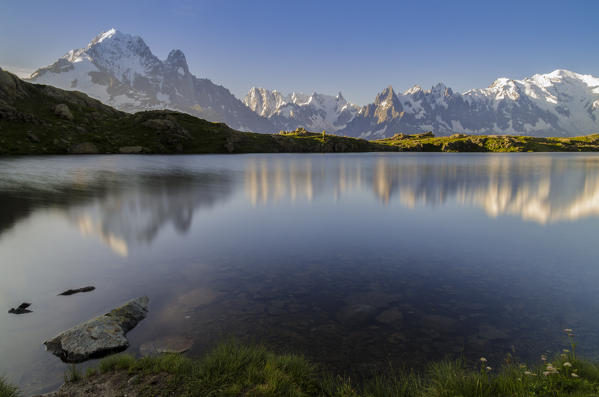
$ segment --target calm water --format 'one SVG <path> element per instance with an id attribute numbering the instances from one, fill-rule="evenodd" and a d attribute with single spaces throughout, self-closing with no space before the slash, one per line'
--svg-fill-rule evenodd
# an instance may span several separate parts
<path id="1" fill-rule="evenodd" d="M 65 365 L 42 348 L 43 340 L 138 295 L 150 296 L 150 315 L 129 334 L 131 353 L 138 354 L 142 345 L 168 337 L 194 341 L 189 355 L 199 355 L 218 342 L 233 337 L 243 341 L 264 343 L 277 351 L 301 352 L 341 373 L 363 373 L 392 364 L 419 368 L 424 361 L 464 355 L 470 361 L 486 355 L 492 366 L 509 353 L 525 361 L 536 361 L 541 353 L 559 351 L 564 345 L 561 329 L 575 328 L 582 353 L 599 358 L 599 156 L 579 154 L 536 155 L 418 154 L 175 156 L 109 156 L 13 158 L 0 159 L 0 372 L 29 392 L 46 391 L 61 383 Z M 59 291 L 94 284 L 97 291 L 68 297 L 56 296 Z M 18 317 L 6 312 L 23 301 L 33 302 L 33 313 Z"/>

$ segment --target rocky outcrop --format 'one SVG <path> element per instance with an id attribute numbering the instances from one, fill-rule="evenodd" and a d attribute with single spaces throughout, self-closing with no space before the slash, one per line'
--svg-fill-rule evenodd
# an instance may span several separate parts
<path id="1" fill-rule="evenodd" d="M 92 358 L 96 358 L 127 349 L 129 343 L 125 335 L 146 317 L 149 301 L 148 297 L 139 297 L 128 302 L 104 315 L 94 318 L 72 328 L 45 342 L 46 349 L 59 357 L 65 362 L 74 363 L 82 362 Z"/>
<path id="2" fill-rule="evenodd" d="M 68 106 L 65 104 L 59 104 L 55 106 L 54 111 L 55 115 L 62 118 L 70 121 L 74 120 L 74 117 Z"/>
<path id="3" fill-rule="evenodd" d="M 119 153 L 124 154 L 138 154 L 143 152 L 143 147 L 141 146 L 124 146 L 119 148 Z"/>
<path id="4" fill-rule="evenodd" d="M 83 143 L 76 144 L 71 147 L 70 152 L 73 154 L 97 154 L 100 152 L 99 151 L 95 144 L 94 144 L 90 142 L 81 142 Z"/>
<path id="5" fill-rule="evenodd" d="M 475 137 L 471 138 L 461 138 L 444 143 L 442 147 L 442 151 L 451 152 L 478 152 L 487 151 L 484 145 L 484 138 Z"/>

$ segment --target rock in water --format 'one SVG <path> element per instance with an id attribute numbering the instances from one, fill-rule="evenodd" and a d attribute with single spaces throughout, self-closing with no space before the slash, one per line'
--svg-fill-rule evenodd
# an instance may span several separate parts
<path id="1" fill-rule="evenodd" d="M 15 314 L 20 314 L 31 313 L 32 311 L 27 309 L 29 308 L 27 307 L 31 306 L 31 303 L 27 303 L 25 302 L 21 304 L 15 309 L 16 308 L 11 308 L 8 312 L 8 313 Z"/>
<path id="2" fill-rule="evenodd" d="M 126 349 L 130 345 L 125 334 L 147 316 L 149 297 L 139 297 L 128 302 L 104 315 L 94 318 L 65 331 L 52 339 L 44 342 L 46 348 L 65 362 L 74 363 L 82 362 L 92 358 L 97 358 Z"/>
<path id="3" fill-rule="evenodd" d="M 69 289 L 59 294 L 59 296 L 67 296 L 72 295 L 77 293 L 90 292 L 95 290 L 95 287 L 91 286 L 87 286 L 85 287 L 84 287 L 76 289 Z"/>

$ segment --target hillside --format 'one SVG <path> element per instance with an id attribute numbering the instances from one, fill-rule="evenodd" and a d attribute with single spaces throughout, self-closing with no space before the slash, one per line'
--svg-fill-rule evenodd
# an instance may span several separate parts
<path id="1" fill-rule="evenodd" d="M 265 134 L 235 131 L 222 123 L 214 123 L 183 113 L 165 110 L 146 111 L 132 114 L 116 110 L 79 92 L 62 90 L 49 86 L 28 83 L 0 69 L 0 154 L 9 155 L 42 154 L 147 153 L 163 154 L 282 152 L 346 152 L 393 151 L 493 152 L 558 151 L 599 151 L 599 135 L 569 138 L 540 138 L 502 135 L 492 136 L 455 134 L 449 137 L 436 137 L 431 133 L 411 135 L 397 134 L 393 137 L 375 141 L 318 133 L 312 133 L 300 128 L 294 131 L 275 134 Z"/>
<path id="2" fill-rule="evenodd" d="M 53 87 L 28 83 L 0 69 L 0 154 L 56 154 L 77 153 L 81 154 L 100 153 L 237 153 L 260 152 L 332 152 L 355 151 L 393 150 L 389 147 L 359 139 L 309 133 L 302 130 L 286 134 L 261 134 L 236 131 L 221 123 L 215 123 L 174 111 L 149 111 L 132 114 L 116 110 L 79 92 L 61 90 Z"/>

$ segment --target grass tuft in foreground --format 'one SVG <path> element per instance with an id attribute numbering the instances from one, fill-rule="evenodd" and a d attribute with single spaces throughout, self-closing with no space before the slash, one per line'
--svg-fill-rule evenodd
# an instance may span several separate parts
<path id="1" fill-rule="evenodd" d="M 87 379 L 114 374 L 126 374 L 128 378 L 136 375 L 140 378 L 160 375 L 161 382 L 153 386 L 146 383 L 144 391 L 150 395 L 205 396 L 288 396 L 371 397 L 450 397 L 461 396 L 465 397 L 508 396 L 520 397 L 543 396 L 588 396 L 599 395 L 599 365 L 579 358 L 574 353 L 575 345 L 572 341 L 570 348 L 549 362 L 544 355 L 539 366 L 531 367 L 509 361 L 495 369 L 482 357 L 477 368 L 468 367 L 464 361 L 444 361 L 430 365 L 428 369 L 419 374 L 402 372 L 375 376 L 364 382 L 355 382 L 347 378 L 324 375 L 317 367 L 302 356 L 294 355 L 277 355 L 260 346 L 246 346 L 235 343 L 222 344 L 201 359 L 192 359 L 179 355 L 166 355 L 138 359 L 126 354 L 115 355 L 102 360 L 97 370 L 92 370 Z"/>
<path id="2" fill-rule="evenodd" d="M 6 382 L 3 378 L 0 378 L 0 397 L 16 397 L 20 396 L 20 394 L 17 389 L 17 388 L 12 386 Z"/>

